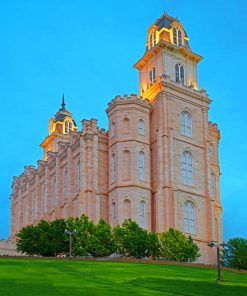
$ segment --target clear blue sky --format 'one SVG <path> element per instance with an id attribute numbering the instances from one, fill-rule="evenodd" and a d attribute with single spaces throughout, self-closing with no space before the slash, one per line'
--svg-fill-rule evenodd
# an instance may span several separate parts
<path id="1" fill-rule="evenodd" d="M 223 218 L 224 239 L 237 236 L 247 237 L 247 193 L 247 139 L 246 135 L 247 117 L 247 94 L 246 90 L 247 48 L 247 2 L 243 0 L 186 1 L 176 0 L 139 0 L 109 1 L 55 0 L 29 1 L 9 0 L 0 2 L 0 100 L 1 106 L 0 179 L 0 237 L 7 238 L 9 234 L 10 216 L 10 203 L 9 198 L 11 190 L 12 176 L 22 173 L 24 165 L 36 165 L 36 161 L 42 158 L 42 151 L 39 145 L 47 134 L 48 120 L 52 117 L 59 107 L 62 94 L 65 93 L 68 108 L 73 114 L 80 129 L 82 118 L 99 118 L 99 126 L 107 128 L 105 111 L 108 101 L 118 94 L 138 93 L 138 72 L 131 67 L 144 53 L 148 27 L 165 11 L 182 22 L 190 38 L 190 44 L 194 52 L 202 55 L 204 59 L 199 66 L 199 86 L 205 88 L 214 101 L 210 111 L 210 120 L 219 124 L 222 137 L 220 146 L 221 180 L 221 197 L 224 211 Z"/>

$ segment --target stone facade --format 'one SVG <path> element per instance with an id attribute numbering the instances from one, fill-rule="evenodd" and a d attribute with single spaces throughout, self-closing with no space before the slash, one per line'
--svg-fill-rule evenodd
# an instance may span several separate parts
<path id="1" fill-rule="evenodd" d="M 203 58 L 192 52 L 189 46 L 187 35 L 178 20 L 164 14 L 148 31 L 146 54 L 133 66 L 140 72 L 140 95 L 118 96 L 109 103 L 106 111 L 109 119 L 109 132 L 98 128 L 96 119 L 82 120 L 82 130 L 78 130 L 71 113 L 66 110 L 64 100 L 61 108 L 49 122 L 49 136 L 40 144 L 44 151 L 44 160 L 39 160 L 37 168 L 26 166 L 24 172 L 18 177 L 14 177 L 11 214 L 12 218 L 11 229 L 11 238 L 14 239 L 16 234 L 23 226 L 36 223 L 41 219 L 51 220 L 62 217 L 79 216 L 84 213 L 96 222 L 102 217 L 113 226 L 122 223 L 127 217 L 135 220 L 144 228 L 158 232 L 163 232 L 171 226 L 191 235 L 201 249 L 201 263 L 215 263 L 214 251 L 207 247 L 207 241 L 222 241 L 222 227 L 221 222 L 222 212 L 219 187 L 220 171 L 218 157 L 218 148 L 220 133 L 216 125 L 208 121 L 208 110 L 211 102 L 205 90 L 198 90 L 197 65 Z"/>

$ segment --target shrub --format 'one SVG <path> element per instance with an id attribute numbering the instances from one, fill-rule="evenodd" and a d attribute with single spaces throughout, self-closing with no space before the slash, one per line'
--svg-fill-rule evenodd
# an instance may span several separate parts
<path id="1" fill-rule="evenodd" d="M 200 255 L 199 252 L 199 248 L 194 242 L 190 235 L 188 238 L 181 232 L 177 230 L 171 228 L 166 232 L 165 232 L 160 235 L 161 247 L 161 257 L 165 259 L 165 260 L 183 262 L 191 262 L 195 261 Z"/>
<path id="2" fill-rule="evenodd" d="M 233 238 L 228 241 L 227 246 L 224 247 L 222 258 L 223 259 L 223 263 L 225 266 L 237 269 L 243 269 L 247 270 L 247 239 L 241 238 Z"/>

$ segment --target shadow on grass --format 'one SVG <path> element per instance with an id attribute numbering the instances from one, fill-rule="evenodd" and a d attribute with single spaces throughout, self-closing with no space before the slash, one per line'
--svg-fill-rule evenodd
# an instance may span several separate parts
<path id="1" fill-rule="evenodd" d="M 157 291 L 162 292 L 167 294 L 165 295 L 171 295 L 194 296 L 199 296 L 206 295 L 210 296 L 215 295 L 220 296 L 218 295 L 231 296 L 247 296 L 247 287 L 239 285 L 240 286 L 232 286 L 231 283 L 222 281 L 222 282 L 218 284 L 215 282 L 184 280 L 169 279 L 155 278 L 146 278 L 144 279 L 137 279 L 130 282 L 130 284 L 140 287 L 149 289 L 151 291 Z"/>

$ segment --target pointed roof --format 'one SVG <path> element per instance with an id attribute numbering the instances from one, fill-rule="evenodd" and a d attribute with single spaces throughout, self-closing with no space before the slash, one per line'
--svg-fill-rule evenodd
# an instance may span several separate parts
<path id="1" fill-rule="evenodd" d="M 55 114 L 54 118 L 54 122 L 58 122 L 56 121 L 63 122 L 65 118 L 66 117 L 71 117 L 72 119 L 72 113 L 70 113 L 70 112 L 66 110 L 65 105 L 66 105 L 65 102 L 64 94 L 63 93 L 61 107 L 57 113 Z"/>

